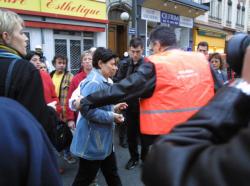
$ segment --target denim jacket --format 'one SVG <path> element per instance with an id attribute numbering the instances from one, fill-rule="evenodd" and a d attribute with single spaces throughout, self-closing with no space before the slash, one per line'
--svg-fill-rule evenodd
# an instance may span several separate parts
<path id="1" fill-rule="evenodd" d="M 90 109 L 86 114 L 85 112 L 81 118 L 77 121 L 77 125 L 76 129 L 71 145 L 70 149 L 73 154 L 79 157 L 89 160 L 104 160 L 107 156 L 111 154 L 112 150 L 113 142 L 114 122 L 113 109 L 113 105 L 107 105 L 102 107 L 94 109 Z M 85 97 L 92 93 L 102 89 L 107 88 L 110 84 L 107 79 L 104 78 L 101 73 L 97 69 L 93 69 L 83 82 L 80 85 L 80 89 L 81 95 Z"/>

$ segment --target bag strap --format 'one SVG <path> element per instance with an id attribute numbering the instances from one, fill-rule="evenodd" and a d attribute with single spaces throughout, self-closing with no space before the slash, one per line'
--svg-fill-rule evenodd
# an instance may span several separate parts
<path id="1" fill-rule="evenodd" d="M 5 82 L 5 97 L 9 96 L 8 95 L 11 81 L 12 72 L 15 64 L 19 59 L 15 59 L 11 61 L 9 66 L 8 69 Z"/>

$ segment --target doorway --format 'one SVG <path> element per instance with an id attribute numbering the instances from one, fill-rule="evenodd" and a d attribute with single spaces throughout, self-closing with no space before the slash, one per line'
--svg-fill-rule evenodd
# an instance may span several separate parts
<path id="1" fill-rule="evenodd" d="M 108 48 L 110 48 L 114 53 L 118 55 L 119 59 L 120 58 L 122 57 L 124 52 L 127 51 L 127 24 L 118 22 L 110 22 L 108 32 Z"/>

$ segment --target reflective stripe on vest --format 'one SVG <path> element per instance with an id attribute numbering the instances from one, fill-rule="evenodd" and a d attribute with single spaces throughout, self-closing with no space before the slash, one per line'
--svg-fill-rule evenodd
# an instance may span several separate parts
<path id="1" fill-rule="evenodd" d="M 156 135 L 167 134 L 175 126 L 185 121 L 193 115 L 213 97 L 214 93 L 214 85 L 208 62 L 202 54 L 191 52 L 186 52 L 178 50 L 170 50 L 163 53 L 154 55 L 147 58 L 155 65 L 156 75 L 156 83 L 153 95 L 149 99 L 140 99 L 140 129 L 142 134 Z"/>

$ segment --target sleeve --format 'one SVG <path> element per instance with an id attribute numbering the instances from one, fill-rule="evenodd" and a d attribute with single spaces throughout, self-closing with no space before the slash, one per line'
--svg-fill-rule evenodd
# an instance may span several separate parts
<path id="1" fill-rule="evenodd" d="M 153 92 L 155 85 L 155 69 L 153 64 L 149 62 L 148 62 L 141 64 L 138 70 L 138 71 L 132 74 L 118 83 L 114 83 L 113 85 L 108 88 L 89 95 L 81 100 L 81 112 L 86 112 L 90 107 L 94 108 L 95 107 L 99 107 L 104 105 L 120 103 L 130 99 L 137 98 L 141 97 L 144 94 L 148 92 Z"/>
<path id="2" fill-rule="evenodd" d="M 211 102 L 188 121 L 174 128 L 172 132 L 168 135 L 162 136 L 153 146 L 146 160 L 142 176 L 143 182 L 148 186 L 154 185 L 191 186 L 198 186 L 223 185 L 227 186 L 234 185 L 238 185 L 240 179 L 240 185 L 249 185 L 249 180 L 247 175 L 250 175 L 250 167 L 249 169 L 250 155 L 249 147 L 250 141 L 250 129 L 248 125 L 250 114 L 250 97 L 243 94 L 240 90 L 230 87 L 226 87 L 219 91 Z"/>
<path id="3" fill-rule="evenodd" d="M 96 123 L 108 124 L 112 124 L 114 122 L 114 118 L 113 113 L 112 111 L 103 110 L 102 108 L 93 108 L 95 109 L 91 109 L 86 112 L 81 113 L 83 117 L 87 118 L 86 119 Z M 81 95 L 86 96 L 97 91 L 101 89 L 100 84 L 97 82 L 92 81 L 87 84 L 82 88 L 81 89 Z"/>

